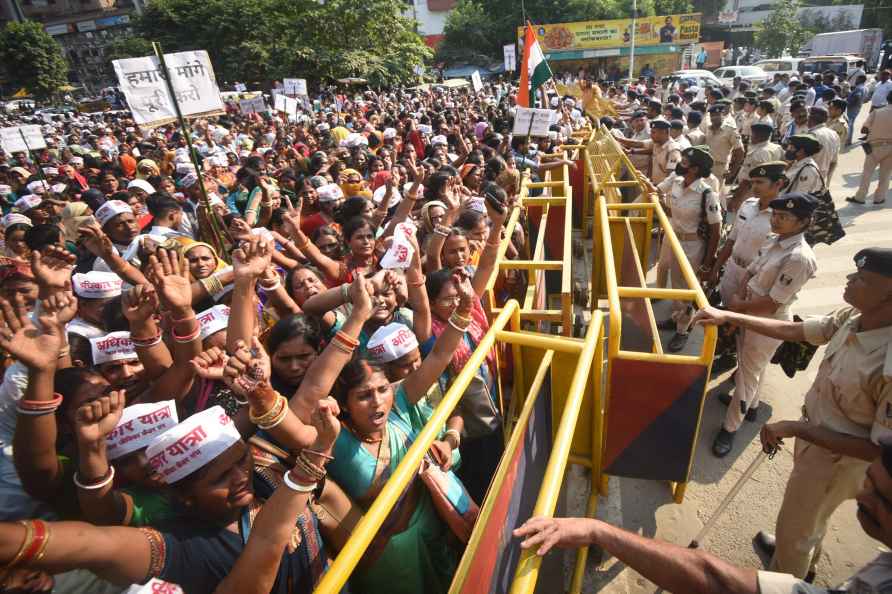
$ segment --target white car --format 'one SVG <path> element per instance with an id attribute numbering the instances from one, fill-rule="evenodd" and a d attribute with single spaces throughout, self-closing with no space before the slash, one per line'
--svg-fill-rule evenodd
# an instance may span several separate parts
<path id="1" fill-rule="evenodd" d="M 673 71 L 668 77 L 673 83 L 673 88 L 676 88 L 674 83 L 678 81 L 692 81 L 696 86 L 702 90 L 709 86 L 718 87 L 723 86 L 722 81 L 717 78 L 712 72 L 706 70 L 692 69 Z"/>
<path id="2" fill-rule="evenodd" d="M 773 79 L 775 74 L 785 74 L 791 77 L 800 77 L 799 64 L 803 58 L 784 57 L 786 58 L 767 59 L 756 62 L 753 66 L 761 68 Z"/>
<path id="3" fill-rule="evenodd" d="M 773 75 L 769 75 L 766 71 L 759 67 L 755 66 L 728 66 L 716 69 L 713 74 L 726 85 L 733 85 L 734 78 L 738 77 L 754 86 L 764 85 L 772 80 Z"/>

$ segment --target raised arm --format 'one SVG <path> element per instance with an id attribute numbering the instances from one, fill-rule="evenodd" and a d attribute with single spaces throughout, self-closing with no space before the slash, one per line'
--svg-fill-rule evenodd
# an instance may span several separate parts
<path id="1" fill-rule="evenodd" d="M 64 330 L 56 317 L 56 313 L 48 303 L 44 303 L 39 318 L 41 330 L 31 321 L 22 302 L 14 304 L 0 298 L 0 346 L 27 367 L 29 373 L 28 384 L 23 397 L 17 406 L 18 413 L 13 441 L 13 453 L 16 469 L 26 492 L 39 499 L 46 501 L 52 500 L 61 488 L 62 470 L 56 453 L 57 425 L 55 411 L 61 403 L 54 395 L 54 373 L 64 338 Z"/>
<path id="2" fill-rule="evenodd" d="M 484 249 L 480 256 L 475 274 L 471 282 L 475 293 L 479 297 L 483 295 L 490 278 L 494 271 L 502 238 L 503 224 L 513 204 L 503 204 L 503 211 L 499 210 L 491 205 L 489 199 L 485 203 L 491 222 L 489 233 Z"/>
<path id="3" fill-rule="evenodd" d="M 408 375 L 402 382 L 408 401 L 414 404 L 426 394 L 432 385 L 447 367 L 456 348 L 470 322 L 470 315 L 475 297 L 472 286 L 464 271 L 457 268 L 453 273 L 451 281 L 458 291 L 460 301 L 455 311 L 450 318 L 444 331 L 437 339 L 432 350 L 423 360 L 420 367 Z"/>
<path id="4" fill-rule="evenodd" d="M 431 310 L 425 284 L 426 278 L 422 271 L 422 266 L 420 256 L 420 249 L 414 234 L 408 238 L 414 249 L 411 265 L 406 271 L 405 277 L 408 294 L 408 302 L 413 312 L 413 330 L 419 342 L 423 344 L 431 335 Z"/>
<path id="5" fill-rule="evenodd" d="M 313 492 L 317 487 L 320 475 L 325 476 L 324 466 L 331 458 L 331 453 L 340 428 L 340 423 L 337 418 L 339 411 L 337 403 L 331 398 L 320 400 L 311 417 L 312 425 L 317 436 L 311 447 L 301 452 L 299 464 L 286 474 L 286 480 L 265 504 L 254 520 L 250 536 L 243 550 L 232 569 L 215 590 L 215 594 L 267 594 L 273 587 L 285 547 L 290 541 L 298 517 L 308 503 Z"/>
<path id="6" fill-rule="evenodd" d="M 428 251 L 426 261 L 428 273 L 435 272 L 441 268 L 441 256 L 444 243 L 449 234 L 449 229 L 457 218 L 461 209 L 461 203 L 455 188 L 457 178 L 452 178 L 447 184 L 444 199 L 447 206 L 443 224 L 434 229 L 434 234 L 428 244 Z"/>
<path id="7" fill-rule="evenodd" d="M 75 431 L 78 444 L 78 458 L 77 483 L 90 486 L 103 485 L 97 488 L 78 488 L 78 499 L 84 518 L 94 524 L 101 525 L 119 525 L 127 523 L 129 513 L 127 496 L 113 488 L 113 477 L 106 449 L 106 436 L 114 430 L 120 420 L 125 404 L 125 391 L 114 391 L 82 406 L 77 411 L 75 417 Z"/>
<path id="8" fill-rule="evenodd" d="M 341 263 L 330 258 L 321 252 L 309 239 L 303 232 L 300 227 L 300 213 L 299 209 L 295 209 L 286 213 L 282 216 L 285 223 L 285 228 L 293 240 L 297 249 L 307 258 L 319 267 L 320 270 L 331 279 L 337 279 L 339 275 Z"/>
<path id="9" fill-rule="evenodd" d="M 124 260 L 114 247 L 110 239 L 96 222 L 84 225 L 79 229 L 79 233 L 83 239 L 83 245 L 95 256 L 105 261 L 109 268 L 126 282 L 134 286 L 144 284 L 148 282 L 140 270 Z"/>
<path id="10" fill-rule="evenodd" d="M 153 286 L 147 284 L 135 286 L 122 294 L 122 311 L 130 326 L 131 338 L 147 379 L 154 380 L 158 378 L 172 365 L 173 361 L 170 351 L 164 341 L 159 339 L 161 335 L 161 331 L 155 319 L 155 315 L 158 311 L 160 303 Z"/>
<path id="11" fill-rule="evenodd" d="M 318 401 L 329 394 L 339 374 L 345 365 L 351 358 L 363 326 L 370 316 L 372 309 L 371 296 L 374 290 L 362 275 L 357 275 L 350 288 L 351 299 L 353 306 L 351 313 L 339 331 L 324 350 L 309 367 L 295 395 L 290 400 L 292 409 L 304 423 L 308 424 Z"/>
<path id="12" fill-rule="evenodd" d="M 234 286 L 230 308 L 230 315 L 227 333 L 227 352 L 234 353 L 239 340 L 249 343 L 254 334 L 254 327 L 257 316 L 255 306 L 255 293 L 257 280 L 266 270 L 270 266 L 272 246 L 270 242 L 257 237 L 241 242 L 239 248 L 232 252 L 233 264 L 235 273 Z"/>

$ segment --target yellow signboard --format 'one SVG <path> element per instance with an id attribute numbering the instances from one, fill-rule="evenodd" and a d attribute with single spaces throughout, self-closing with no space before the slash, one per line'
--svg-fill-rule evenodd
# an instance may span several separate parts
<path id="1" fill-rule="evenodd" d="M 543 52 L 625 47 L 631 45 L 631 19 L 589 21 L 533 26 Z M 663 44 L 676 44 L 681 45 L 699 42 L 701 13 L 678 15 L 646 17 L 636 19 L 635 46 L 641 46 Z M 518 37 L 522 40 L 524 32 L 523 28 L 518 28 Z"/>

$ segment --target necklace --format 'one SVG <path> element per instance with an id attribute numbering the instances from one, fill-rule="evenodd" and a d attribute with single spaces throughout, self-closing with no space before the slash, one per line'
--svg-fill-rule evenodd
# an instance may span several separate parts
<path id="1" fill-rule="evenodd" d="M 350 432 L 362 442 L 371 444 L 383 442 L 384 434 L 378 437 L 373 437 L 365 436 L 361 434 L 351 425 L 347 424 L 346 426 Z"/>

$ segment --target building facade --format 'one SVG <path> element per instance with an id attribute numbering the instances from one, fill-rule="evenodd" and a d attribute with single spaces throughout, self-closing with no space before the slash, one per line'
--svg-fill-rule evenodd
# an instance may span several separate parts
<path id="1" fill-rule="evenodd" d="M 143 0 L 1 0 L 0 7 L 8 20 L 32 20 L 42 23 L 46 31 L 60 43 L 70 66 L 69 80 L 74 86 L 82 85 L 88 94 L 98 94 L 102 88 L 117 84 L 107 58 L 107 47 L 115 37 L 131 33 L 130 22 L 132 15 L 142 13 Z"/>
<path id="2" fill-rule="evenodd" d="M 407 7 L 404 14 L 408 17 L 415 19 L 418 23 L 418 33 L 422 36 L 429 47 L 434 48 L 442 39 L 447 15 L 457 3 L 457 0 L 406 0 Z"/>

